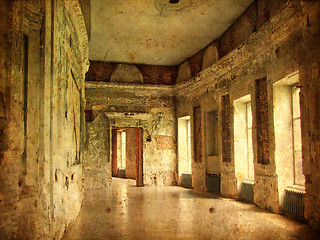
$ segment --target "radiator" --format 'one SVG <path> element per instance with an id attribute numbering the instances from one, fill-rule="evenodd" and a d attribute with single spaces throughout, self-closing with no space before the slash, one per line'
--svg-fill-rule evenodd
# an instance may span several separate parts
<path id="1" fill-rule="evenodd" d="M 220 175 L 218 174 L 214 174 L 206 173 L 206 177 L 207 191 L 216 194 L 220 194 Z"/>
<path id="2" fill-rule="evenodd" d="M 286 189 L 285 191 L 284 208 L 285 212 L 295 217 L 302 218 L 304 218 L 304 202 L 305 194 L 304 192 L 290 189 Z"/>
<path id="3" fill-rule="evenodd" d="M 118 169 L 118 177 L 121 178 L 126 178 L 126 170 L 124 169 Z"/>
<path id="4" fill-rule="evenodd" d="M 248 182 L 242 182 L 241 185 L 241 187 L 239 195 L 240 200 L 241 200 L 252 203 L 254 202 L 254 183 Z"/>
<path id="5" fill-rule="evenodd" d="M 183 173 L 182 175 L 181 173 L 181 186 L 187 188 L 192 188 L 192 176 L 191 174 L 187 174 Z"/>

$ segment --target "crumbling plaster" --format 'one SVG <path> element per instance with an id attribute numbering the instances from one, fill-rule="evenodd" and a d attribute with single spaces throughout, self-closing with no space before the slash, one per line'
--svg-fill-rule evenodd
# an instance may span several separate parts
<path id="1" fill-rule="evenodd" d="M 191 116 L 192 130 L 194 126 L 194 108 L 200 105 L 201 113 L 201 132 L 199 136 L 202 140 L 201 161 L 195 163 L 193 151 L 192 172 L 192 181 L 194 190 L 203 192 L 207 191 L 206 180 L 206 152 L 205 115 L 207 111 L 218 110 L 219 118 L 219 159 L 221 167 L 218 173 L 220 177 L 220 187 L 222 196 L 235 198 L 239 197 L 239 180 L 236 176 L 235 171 L 233 142 L 234 136 L 233 101 L 246 95 L 251 95 L 253 119 L 253 149 L 255 178 L 254 185 L 254 202 L 259 206 L 277 212 L 282 212 L 281 202 L 283 187 L 278 186 L 278 175 L 277 162 L 274 155 L 275 147 L 273 119 L 273 84 L 292 73 L 298 71 L 301 85 L 302 136 L 304 163 L 303 170 L 306 177 L 306 211 L 305 216 L 315 229 L 319 229 L 319 212 L 312 212 L 313 205 L 319 210 L 318 186 L 319 178 L 318 169 L 316 165 L 319 150 L 318 145 L 319 125 L 318 116 L 319 86 L 318 82 L 319 61 L 315 56 L 319 55 L 318 40 L 319 23 L 315 20 L 319 17 L 319 3 L 299 0 L 285 1 L 272 1 L 260 0 L 254 2 L 246 12 L 218 39 L 179 66 L 176 84 L 172 91 L 175 103 L 167 105 L 175 107 L 176 117 Z M 88 82 L 91 94 L 101 94 L 103 86 L 114 90 L 102 101 L 96 101 L 92 106 L 92 111 L 117 112 L 121 117 L 125 112 L 146 113 L 151 111 L 154 105 L 137 96 L 141 96 L 139 90 L 135 92 L 129 91 L 139 85 L 117 85 L 110 83 L 98 83 Z M 258 148 L 257 115 L 256 80 L 266 78 L 267 89 L 266 102 L 268 139 L 267 150 L 269 163 L 258 163 Z M 222 121 L 230 127 L 230 139 L 222 139 Z M 230 98 L 230 111 L 224 111 L 222 101 L 223 96 Z M 138 89 L 154 89 L 153 94 L 159 94 L 155 89 L 160 87 L 145 84 Z M 230 161 L 223 158 L 223 146 L 230 150 Z M 130 98 L 125 106 L 124 95 Z M 156 98 L 150 98 L 150 102 L 157 103 Z M 222 112 L 229 114 L 222 119 Z M 89 103 L 94 99 L 90 98 Z M 195 140 L 193 136 L 193 146 Z"/>
<path id="2" fill-rule="evenodd" d="M 141 0 L 138 2 L 133 1 L 91 0 L 91 28 L 90 51 L 90 60 L 112 62 L 172 66 L 179 64 L 187 58 L 206 46 L 214 39 L 220 36 L 245 10 L 254 0 L 230 0 L 226 1 L 208 0 L 183 0 L 176 4 L 172 4 L 167 0 Z"/>
<path id="3" fill-rule="evenodd" d="M 86 82 L 86 89 L 87 110 L 92 111 L 96 115 L 103 112 L 108 118 L 110 125 L 110 133 L 113 128 L 143 128 L 143 176 L 144 184 L 151 185 L 176 185 L 176 126 L 175 111 L 173 95 L 173 87 L 169 86 L 162 86 L 116 83 Z M 110 145 L 112 140 L 110 138 Z"/>
<path id="4" fill-rule="evenodd" d="M 138 127 L 143 129 L 143 156 L 144 184 L 175 185 L 177 180 L 176 138 L 177 117 L 190 116 L 193 129 L 194 107 L 201 106 L 201 131 L 199 135 L 202 141 L 201 161 L 192 161 L 193 190 L 205 192 L 206 188 L 205 111 L 217 110 L 220 117 L 223 109 L 222 96 L 230 96 L 230 115 L 219 119 L 219 136 L 222 132 L 222 121 L 229 121 L 231 130 L 230 142 L 231 162 L 225 162 L 222 156 L 224 139 L 219 137 L 221 171 L 221 196 L 238 198 L 238 191 L 233 152 L 233 101 L 245 95 L 251 94 L 252 112 L 257 112 L 255 79 L 267 78 L 267 99 L 270 164 L 259 164 L 257 157 L 257 118 L 253 113 L 253 144 L 255 176 L 254 191 L 254 202 L 259 206 L 277 212 L 282 212 L 278 182 L 279 166 L 275 157 L 275 138 L 273 122 L 273 83 L 298 70 L 301 87 L 302 134 L 303 150 L 303 172 L 306 178 L 305 216 L 314 229 L 320 229 L 320 210 L 319 139 L 319 88 L 319 31 L 320 3 L 315 1 L 292 0 L 281 4 L 264 0 L 256 1 L 258 11 L 264 6 L 273 11 L 265 11 L 249 29 L 243 30 L 240 25 L 251 21 L 252 8 L 217 41 L 216 49 L 212 49 L 211 45 L 188 60 L 187 78 L 175 85 L 171 75 L 166 79 L 167 86 L 147 84 L 106 82 L 87 82 L 84 89 L 84 75 L 88 68 L 88 38 L 79 2 L 71 0 L 44 1 L 33 0 L 24 5 L 24 1 L 0 1 L 1 14 L 0 21 L 3 27 L 0 32 L 5 38 L 0 38 L 0 77 L 5 80 L 0 82 L 0 214 L 0 238 L 9 239 L 59 239 L 66 228 L 78 214 L 85 188 L 107 187 L 111 177 L 110 152 L 112 127 Z M 24 34 L 29 36 L 32 42 L 30 54 L 35 58 L 29 74 L 28 106 L 24 112 L 23 39 Z M 93 122 L 84 123 L 84 109 L 92 113 Z M 152 78 L 152 84 L 161 83 L 161 74 L 156 70 L 157 77 Z M 96 130 L 105 129 L 104 133 L 99 135 Z M 239 28 L 241 38 L 235 39 Z M 93 156 L 96 150 L 102 158 Z M 144 77 L 143 71 L 137 67 Z M 87 103 L 85 107 L 85 94 Z"/>
<path id="5" fill-rule="evenodd" d="M 175 88 L 177 92 L 177 118 L 186 115 L 192 115 L 192 107 L 201 104 L 202 118 L 209 105 L 219 105 L 219 115 L 221 111 L 221 96 L 229 93 L 232 104 L 235 99 L 250 94 L 252 98 L 254 165 L 255 170 L 254 201 L 258 206 L 277 212 L 282 212 L 279 198 L 277 168 L 274 153 L 275 149 L 273 123 L 273 83 L 284 78 L 288 75 L 298 71 L 301 87 L 302 140 L 303 144 L 303 171 L 306 178 L 306 211 L 305 216 L 314 228 L 319 229 L 319 211 L 312 211 L 319 208 L 320 200 L 318 196 L 319 170 L 316 163 L 319 155 L 319 149 L 317 148 L 319 131 L 318 109 L 319 93 L 319 59 L 315 56 L 319 56 L 319 49 L 318 45 L 319 37 L 316 33 L 319 29 L 319 24 L 316 20 L 319 16 L 319 3 L 295 0 L 286 3 L 275 12 L 266 24 L 259 27 L 259 31 L 253 32 L 251 36 L 233 50 L 221 58 L 214 64 L 186 82 L 177 84 Z M 257 163 L 257 132 L 255 80 L 263 78 L 267 78 L 269 137 L 270 164 L 266 165 Z M 221 192 L 222 196 L 238 197 L 237 180 L 234 173 L 234 158 L 232 153 L 231 162 L 222 162 L 221 179 Z M 204 176 L 206 160 L 204 156 L 201 163 L 193 164 L 193 181 L 203 183 L 194 185 L 195 189 L 202 191 L 206 189 Z M 220 121 L 228 121 L 233 122 L 233 108 L 229 119 L 220 119 Z M 233 153 L 233 139 L 230 146 Z M 231 124 L 232 132 L 233 136 L 233 125 Z M 205 134 L 203 126 L 203 136 Z M 203 145 L 203 154 L 205 150 Z"/>
<path id="6" fill-rule="evenodd" d="M 84 151 L 83 169 L 85 190 L 89 189 L 93 189 L 108 188 L 111 181 L 111 171 L 110 150 L 110 143 L 109 122 L 106 116 L 102 112 L 91 122 L 86 122 L 86 139 Z"/>
<path id="7" fill-rule="evenodd" d="M 146 84 L 165 85 L 175 85 L 178 72 L 178 66 L 166 66 L 152 65 L 130 64 L 125 64 L 125 69 L 122 69 L 126 75 L 130 75 L 128 72 L 129 68 L 137 68 L 140 73 L 138 73 L 132 76 L 132 73 L 130 78 L 136 79 L 139 74 L 138 80 L 139 78 L 141 80 L 137 82 L 142 82 Z M 123 64 L 121 64 L 110 62 L 94 61 L 90 61 L 90 66 L 89 70 L 86 75 L 86 81 L 91 81 L 114 82 L 114 80 L 112 79 L 116 69 Z M 126 82 L 129 80 L 133 81 L 127 77 L 126 80 L 120 78 L 119 81 Z M 142 81 L 140 75 L 142 75 Z"/>
<path id="8" fill-rule="evenodd" d="M 5 37 L 1 46 L 6 48 L 0 54 L 5 54 L 1 68 L 1 95 L 3 99 L 6 124 L 4 128 L 6 147 L 1 146 L 0 189 L 1 202 L 0 207 L 0 239 L 60 239 L 65 229 L 77 215 L 80 209 L 83 193 L 82 158 L 82 148 L 84 128 L 84 75 L 88 68 L 88 40 L 79 2 L 71 0 L 44 1 L 32 0 L 34 1 L 1 1 L 2 30 Z"/>

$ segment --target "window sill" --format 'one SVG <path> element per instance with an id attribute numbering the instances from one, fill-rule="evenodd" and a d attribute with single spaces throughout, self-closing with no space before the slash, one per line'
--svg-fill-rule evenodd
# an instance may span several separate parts
<path id="1" fill-rule="evenodd" d="M 254 179 L 245 179 L 241 182 L 249 184 L 254 184 Z"/>
<path id="2" fill-rule="evenodd" d="M 293 186 L 289 186 L 285 189 L 287 190 L 296 191 L 294 192 L 302 193 L 306 193 L 305 188 L 305 186 L 297 185 L 291 185 Z"/>

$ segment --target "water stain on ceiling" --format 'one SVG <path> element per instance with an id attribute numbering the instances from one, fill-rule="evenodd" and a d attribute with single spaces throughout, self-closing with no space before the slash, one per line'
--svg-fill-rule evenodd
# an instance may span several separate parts
<path id="1" fill-rule="evenodd" d="M 90 60 L 99 61 L 129 63 L 170 66 L 179 64 L 206 46 L 221 35 L 249 6 L 254 0 L 152 0 L 91 0 L 91 28 L 90 51 Z"/>

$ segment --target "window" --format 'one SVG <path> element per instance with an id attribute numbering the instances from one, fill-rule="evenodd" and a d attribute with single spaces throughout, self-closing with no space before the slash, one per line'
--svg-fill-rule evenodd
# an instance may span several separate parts
<path id="1" fill-rule="evenodd" d="M 189 118 L 187 121 L 186 119 L 187 135 L 187 157 L 189 164 L 188 164 L 190 168 L 190 171 L 189 171 L 191 174 L 191 123 Z"/>
<path id="2" fill-rule="evenodd" d="M 190 116 L 185 116 L 187 117 L 182 117 L 178 119 L 178 150 L 179 170 L 179 175 L 184 174 L 182 173 L 191 174 L 192 170 L 191 165 L 191 127 Z"/>
<path id="3" fill-rule="evenodd" d="M 122 168 L 125 168 L 126 166 L 126 133 L 127 132 L 123 131 L 121 133 L 121 138 L 122 150 L 121 148 L 122 152 L 122 160 L 121 158 L 122 165 L 121 163 Z"/>
<path id="4" fill-rule="evenodd" d="M 301 124 L 300 103 L 300 88 L 297 87 L 297 85 L 295 85 L 291 87 L 292 105 L 292 127 L 293 143 L 294 173 L 294 184 L 297 185 L 304 185 L 305 181 L 304 176 L 302 172 L 302 153 L 301 132 Z"/>
<path id="5" fill-rule="evenodd" d="M 118 168 L 125 169 L 126 167 L 126 131 L 124 130 L 118 130 L 117 135 L 117 139 L 118 143 L 117 144 L 117 154 L 118 158 L 117 165 L 118 163 Z"/>
<path id="6" fill-rule="evenodd" d="M 246 105 L 246 123 L 247 137 L 247 156 L 248 178 L 250 179 L 254 179 L 254 173 L 253 154 L 252 133 L 252 113 L 251 102 L 247 102 Z"/>
<path id="7" fill-rule="evenodd" d="M 252 120 L 251 99 L 251 95 L 247 95 L 234 101 L 234 148 L 235 164 L 235 168 L 236 176 L 239 181 L 239 183 L 244 180 L 253 180 L 254 178 L 253 148 L 252 143 Z"/>
<path id="8" fill-rule="evenodd" d="M 278 185 L 280 197 L 280 201 L 282 202 L 284 198 L 284 190 L 288 187 L 293 187 L 300 189 L 304 189 L 305 179 L 302 170 L 302 165 L 303 161 L 302 156 L 301 128 L 300 99 L 300 88 L 298 87 L 299 79 L 299 74 L 296 72 L 275 83 L 273 90 L 273 108 L 275 143 L 275 152 L 276 170 L 278 177 Z"/>

